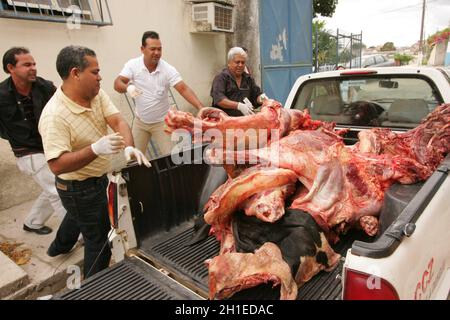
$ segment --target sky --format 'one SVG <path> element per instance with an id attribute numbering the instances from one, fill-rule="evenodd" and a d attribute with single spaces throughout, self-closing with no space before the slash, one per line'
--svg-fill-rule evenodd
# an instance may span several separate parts
<path id="1" fill-rule="evenodd" d="M 336 33 L 337 28 L 349 34 L 354 33 L 359 34 L 362 30 L 363 43 L 368 47 L 382 45 L 387 42 L 393 42 L 396 47 L 410 46 L 419 41 L 421 25 L 423 0 L 339 0 L 333 17 L 330 18 L 318 16 L 320 20 L 325 20 L 326 24 L 325 28 Z M 425 39 L 436 32 L 450 26 L 450 0 L 426 0 L 426 6 L 424 28 Z"/>

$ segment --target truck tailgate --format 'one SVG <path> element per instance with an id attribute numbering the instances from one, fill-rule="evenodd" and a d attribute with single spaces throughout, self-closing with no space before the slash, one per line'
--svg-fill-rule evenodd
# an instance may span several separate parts
<path id="1" fill-rule="evenodd" d="M 113 266 L 98 273 L 84 281 L 80 289 L 70 290 L 54 297 L 53 300 L 197 300 L 202 298 L 200 297 L 146 263 L 135 257 L 130 257 L 118 263 Z"/>

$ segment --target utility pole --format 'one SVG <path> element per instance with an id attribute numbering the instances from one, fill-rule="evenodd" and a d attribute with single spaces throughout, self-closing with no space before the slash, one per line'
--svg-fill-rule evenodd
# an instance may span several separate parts
<path id="1" fill-rule="evenodd" d="M 423 64 L 422 63 L 424 47 L 423 41 L 424 41 L 423 37 L 424 33 L 424 26 L 425 14 L 426 4 L 426 0 L 423 0 L 422 15 L 421 30 L 420 34 L 419 53 L 419 65 Z"/>

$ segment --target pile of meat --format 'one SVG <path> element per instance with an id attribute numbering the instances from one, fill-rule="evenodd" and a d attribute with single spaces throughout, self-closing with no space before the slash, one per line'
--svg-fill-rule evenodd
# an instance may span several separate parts
<path id="1" fill-rule="evenodd" d="M 351 147 L 343 144 L 342 132 L 334 131 L 334 124 L 312 120 L 307 112 L 285 109 L 276 101 L 268 100 L 257 115 L 234 118 L 229 117 L 222 111 L 210 108 L 205 109 L 196 117 L 182 111 L 170 111 L 166 119 L 170 133 L 178 129 L 188 130 L 194 137 L 212 142 L 207 152 L 208 162 L 224 166 L 230 179 L 213 193 L 204 209 L 204 219 L 211 227 L 210 231 L 221 243 L 220 255 L 208 261 L 210 298 L 227 298 L 239 291 L 270 282 L 275 286 L 280 285 L 280 299 L 295 299 L 299 287 L 322 270 L 330 271 L 337 266 L 340 256 L 333 251 L 329 244 L 338 242 L 340 234 L 347 232 L 349 228 L 361 228 L 370 236 L 376 235 L 378 230 L 378 215 L 383 203 L 385 190 L 394 183 L 411 184 L 428 178 L 450 150 L 450 105 L 441 105 L 425 118 L 417 128 L 404 133 L 395 133 L 388 129 L 379 128 L 363 131 L 359 135 L 359 142 Z M 257 137 L 258 144 L 250 142 Z"/>

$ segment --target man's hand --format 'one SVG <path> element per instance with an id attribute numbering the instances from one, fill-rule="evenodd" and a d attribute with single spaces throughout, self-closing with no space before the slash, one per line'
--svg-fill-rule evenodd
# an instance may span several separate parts
<path id="1" fill-rule="evenodd" d="M 117 153 L 125 147 L 125 143 L 123 137 L 118 133 L 115 133 L 108 135 L 101 138 L 96 142 L 90 145 L 92 150 L 97 156 L 102 155 L 116 154 Z"/>
<path id="2" fill-rule="evenodd" d="M 151 165 L 150 163 L 142 152 L 138 149 L 131 146 L 129 146 L 125 148 L 124 152 L 127 162 L 131 161 L 132 156 L 134 158 L 135 158 L 139 165 L 145 164 L 144 165 L 147 167 L 151 167 Z"/>
<path id="3" fill-rule="evenodd" d="M 244 100 L 245 103 L 238 103 L 238 110 L 245 116 L 254 114 L 253 107 L 253 106 L 250 101 L 246 98 Z"/>
<path id="4" fill-rule="evenodd" d="M 134 99 L 143 94 L 142 90 L 138 89 L 135 85 L 131 84 L 127 86 L 127 93 Z"/>

